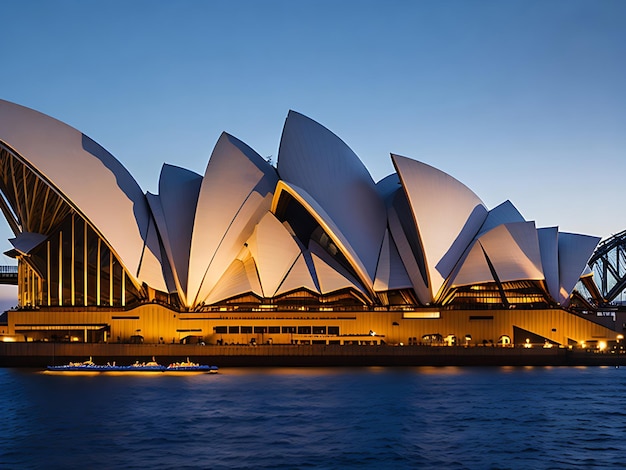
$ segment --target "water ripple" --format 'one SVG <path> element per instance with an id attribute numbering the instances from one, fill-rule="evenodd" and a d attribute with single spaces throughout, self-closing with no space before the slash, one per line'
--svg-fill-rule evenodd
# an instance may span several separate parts
<path id="1" fill-rule="evenodd" d="M 626 400 L 622 392 L 626 383 L 626 368 L 419 368 L 361 369 L 237 369 L 214 376 L 172 377 L 51 377 L 25 370 L 0 369 L 2 417 L 0 421 L 0 468 L 165 468 L 268 469 L 423 468 L 480 469 L 619 468 L 623 466 Z"/>

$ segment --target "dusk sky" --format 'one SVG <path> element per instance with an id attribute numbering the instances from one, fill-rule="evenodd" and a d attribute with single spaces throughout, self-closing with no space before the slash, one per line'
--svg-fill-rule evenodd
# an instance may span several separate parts
<path id="1" fill-rule="evenodd" d="M 24 1 L 1 0 L 2 19 L 0 98 L 46 113 L 82 131 L 105 147 L 127 167 L 145 191 L 156 192 L 160 168 L 165 161 L 203 174 L 214 145 L 222 131 L 229 132 L 275 162 L 284 120 L 290 108 L 313 118 L 342 138 L 361 157 L 376 182 L 393 171 L 390 152 L 425 162 L 454 176 L 475 192 L 490 209 L 509 198 L 526 219 L 538 224 L 605 238 L 626 228 L 624 213 L 626 162 L 626 2 L 621 0 L 461 1 Z M 0 250 L 9 250 L 11 233 L 5 222 L 0 229 Z"/>

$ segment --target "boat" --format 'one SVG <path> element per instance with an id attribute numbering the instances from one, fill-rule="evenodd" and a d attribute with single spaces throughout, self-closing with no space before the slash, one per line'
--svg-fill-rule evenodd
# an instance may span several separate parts
<path id="1" fill-rule="evenodd" d="M 186 361 L 173 363 L 166 367 L 156 362 L 154 358 L 150 361 L 141 363 L 138 361 L 130 365 L 116 365 L 115 362 L 104 365 L 95 364 L 90 356 L 89 360 L 82 362 L 70 362 L 64 365 L 48 365 L 46 369 L 49 372 L 66 372 L 95 373 L 120 372 L 133 373 L 142 372 L 140 373 L 153 372 L 161 373 L 184 372 L 217 373 L 219 367 L 212 365 L 202 365 L 189 361 L 188 357 Z"/>
<path id="2" fill-rule="evenodd" d="M 189 357 L 185 362 L 180 362 L 173 363 L 167 366 L 165 372 L 178 372 L 199 371 L 211 373 L 217 373 L 218 369 L 218 366 L 202 365 L 189 361 Z"/>

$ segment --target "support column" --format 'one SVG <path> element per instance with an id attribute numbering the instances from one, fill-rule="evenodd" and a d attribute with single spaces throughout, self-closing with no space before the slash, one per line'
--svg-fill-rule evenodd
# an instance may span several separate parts
<path id="1" fill-rule="evenodd" d="M 63 305 L 63 250 L 62 243 L 63 237 L 63 233 L 61 230 L 59 233 L 59 248 L 58 261 L 59 269 L 58 292 L 58 305 L 61 306 Z"/>
<path id="2" fill-rule="evenodd" d="M 84 306 L 88 306 L 88 273 L 89 269 L 88 254 L 88 240 L 87 238 L 88 234 L 88 230 L 87 223 L 85 220 L 84 223 L 83 250 L 83 292 Z"/>
<path id="3" fill-rule="evenodd" d="M 75 304 L 75 228 L 74 223 L 75 219 L 72 213 L 71 224 L 71 270 L 70 274 L 71 278 L 71 305 L 74 306 Z"/>
<path id="4" fill-rule="evenodd" d="M 47 289 L 47 306 L 50 306 L 51 302 L 50 282 L 51 276 L 50 255 L 50 240 L 48 240 L 47 243 L 47 254 L 46 258 L 47 264 L 47 283 L 46 281 Z"/>
<path id="5" fill-rule="evenodd" d="M 96 276 L 96 305 L 100 306 L 101 302 L 101 268 L 100 270 L 101 264 L 101 240 L 102 239 L 98 238 L 97 245 L 97 253 Z"/>

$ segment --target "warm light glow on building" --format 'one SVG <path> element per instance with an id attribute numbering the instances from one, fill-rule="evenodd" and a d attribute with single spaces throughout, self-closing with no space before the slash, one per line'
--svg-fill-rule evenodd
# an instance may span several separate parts
<path id="1" fill-rule="evenodd" d="M 301 114 L 290 111 L 285 122 L 275 166 L 234 136 L 223 133 L 216 142 L 204 175 L 166 163 L 160 171 L 157 194 L 146 193 L 118 160 L 81 132 L 33 110 L 0 99 L 0 204 L 14 235 L 8 255 L 16 259 L 19 308 L 5 313 L 5 341 L 237 345 L 242 344 L 372 344 L 450 346 L 470 345 L 524 347 L 550 347 L 590 338 L 614 339 L 617 332 L 573 313 L 574 288 L 600 238 L 558 231 L 558 227 L 538 228 L 508 201 L 489 209 L 469 187 L 449 174 L 411 158 L 392 154 L 393 173 L 376 182 L 354 151 L 329 129 Z M 94 184 L 87 184 L 75 174 L 83 175 Z"/>

